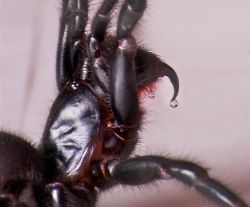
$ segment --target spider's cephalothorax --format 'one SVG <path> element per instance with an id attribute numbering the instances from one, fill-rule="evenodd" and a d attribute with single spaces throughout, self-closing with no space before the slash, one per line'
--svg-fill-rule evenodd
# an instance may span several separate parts
<path id="1" fill-rule="evenodd" d="M 209 177 L 207 171 L 194 163 L 182 160 L 176 160 L 158 156 L 147 156 L 132 158 L 128 158 L 137 142 L 143 112 L 139 103 L 140 94 L 152 91 L 155 83 L 160 77 L 168 76 L 174 87 L 174 93 L 171 103 L 175 106 L 179 87 L 178 78 L 173 69 L 163 62 L 154 54 L 142 48 L 138 47 L 132 33 L 135 26 L 146 8 L 146 0 L 126 0 L 122 6 L 118 19 L 116 34 L 112 36 L 106 32 L 110 21 L 112 11 L 118 0 L 104 0 L 93 19 L 90 35 L 85 33 L 88 16 L 88 0 L 63 0 L 62 14 L 61 18 L 56 71 L 59 94 L 52 106 L 39 149 L 35 148 L 19 137 L 4 132 L 0 132 L 0 206 L 18 207 L 94 207 L 97 195 L 97 190 L 103 190 L 116 184 L 139 185 L 148 183 L 156 180 L 172 177 L 195 189 L 221 206 L 232 207 L 248 207 L 241 199 L 217 181 Z"/>

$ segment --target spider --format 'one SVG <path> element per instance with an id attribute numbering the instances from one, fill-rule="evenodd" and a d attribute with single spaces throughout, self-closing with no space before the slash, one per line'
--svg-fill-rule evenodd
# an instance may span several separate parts
<path id="1" fill-rule="evenodd" d="M 117 1 L 113 0 L 104 0 L 98 11 L 91 25 L 91 34 L 87 35 L 84 32 L 88 14 L 88 1 L 72 0 L 64 0 L 61 19 L 61 26 L 59 38 L 57 62 L 57 83 L 59 94 L 51 108 L 50 113 L 39 148 L 35 148 L 18 136 L 4 132 L 0 132 L 0 179 L 0 206 L 25 206 L 29 207 L 46 206 L 58 207 L 65 206 L 94 207 L 99 190 L 104 190 L 118 184 L 129 185 L 140 185 L 149 183 L 156 180 L 174 178 L 195 189 L 206 197 L 216 202 L 221 206 L 236 207 L 248 207 L 245 203 L 236 195 L 219 182 L 209 177 L 206 169 L 192 162 L 151 155 L 132 158 L 128 158 L 136 145 L 143 115 L 139 100 L 140 95 L 151 91 L 159 77 L 168 76 L 174 87 L 174 94 L 171 102 L 174 107 L 179 87 L 178 78 L 174 70 L 155 55 L 142 48 L 138 47 L 132 34 L 133 30 L 146 8 L 146 0 L 126 0 L 122 7 L 118 19 L 116 36 L 106 34 L 112 11 Z"/>

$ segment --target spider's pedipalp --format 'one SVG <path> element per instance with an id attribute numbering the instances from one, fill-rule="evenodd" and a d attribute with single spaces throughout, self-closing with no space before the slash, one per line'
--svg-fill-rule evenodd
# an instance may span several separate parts
<path id="1" fill-rule="evenodd" d="M 123 5 L 118 18 L 117 35 L 118 47 L 114 55 L 109 73 L 110 82 L 109 87 L 110 91 L 111 105 L 113 113 L 116 118 L 118 125 L 123 125 L 130 126 L 134 125 L 138 128 L 139 122 L 139 106 L 137 94 L 137 88 L 135 66 L 135 58 L 137 51 L 138 47 L 135 40 L 132 36 L 131 33 L 146 8 L 146 0 L 135 1 L 127 0 Z"/>

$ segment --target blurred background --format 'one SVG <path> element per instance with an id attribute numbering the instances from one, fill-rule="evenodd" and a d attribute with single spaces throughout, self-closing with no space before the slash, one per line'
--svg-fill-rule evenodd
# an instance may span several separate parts
<path id="1" fill-rule="evenodd" d="M 141 140 L 134 154 L 156 154 L 188 159 L 197 162 L 210 169 L 211 176 L 221 180 L 239 193 L 250 203 L 250 69 L 250 0 L 188 0 L 155 0 L 148 2 L 148 8 L 135 32 L 138 42 L 158 54 L 161 58 L 175 69 L 180 79 L 180 93 L 178 97 L 179 106 L 175 109 L 170 108 L 169 104 L 173 91 L 168 79 L 164 78 L 159 82 L 154 99 L 146 98 L 143 103 L 148 112 L 143 130 L 141 134 Z M 60 0 L 0 0 L 1 10 L 1 49 L 0 58 L 1 62 L 0 97 L 0 129 L 11 131 L 19 134 L 37 144 L 41 137 L 51 105 L 57 93 L 55 81 L 55 64 L 60 12 Z M 133 187 L 118 187 L 102 194 L 98 203 L 98 207 L 115 206 L 125 207 L 134 206 L 149 207 L 153 206 L 172 207 L 211 207 L 215 205 L 198 195 L 192 190 L 182 186 L 181 184 L 171 180 L 158 182 L 149 186 Z M 90 3 L 91 15 L 96 9 L 100 1 L 96 0 Z"/>

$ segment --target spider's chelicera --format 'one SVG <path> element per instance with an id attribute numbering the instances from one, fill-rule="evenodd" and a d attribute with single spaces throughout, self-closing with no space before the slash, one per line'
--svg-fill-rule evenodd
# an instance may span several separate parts
<path id="1" fill-rule="evenodd" d="M 219 182 L 209 177 L 207 171 L 198 165 L 188 161 L 171 159 L 161 156 L 144 156 L 132 158 L 128 158 L 137 143 L 143 113 L 138 100 L 144 92 L 151 93 L 157 80 L 161 77 L 168 76 L 173 85 L 175 91 L 171 102 L 174 107 L 179 88 L 178 77 L 173 69 L 161 60 L 154 54 L 138 46 L 132 34 L 134 28 L 141 17 L 146 7 L 146 0 L 126 0 L 122 6 L 118 17 L 116 35 L 107 34 L 107 28 L 110 22 L 111 14 L 118 0 L 104 0 L 93 19 L 89 36 L 85 32 L 88 16 L 88 0 L 63 0 L 57 58 L 57 83 L 59 94 L 52 106 L 39 148 L 37 149 L 19 137 L 5 132 L 0 132 L 0 206 L 14 207 L 94 207 L 99 190 L 103 190 L 119 184 L 126 185 L 137 185 L 146 184 L 159 179 L 174 178 L 195 189 L 204 196 L 215 201 L 219 206 L 234 207 L 248 207 L 245 203 L 235 194 Z"/>

